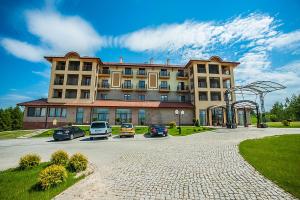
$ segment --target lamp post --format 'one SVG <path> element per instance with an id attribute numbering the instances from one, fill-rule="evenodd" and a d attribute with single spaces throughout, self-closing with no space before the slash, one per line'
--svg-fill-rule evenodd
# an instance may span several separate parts
<path id="1" fill-rule="evenodd" d="M 175 115 L 178 115 L 179 119 L 179 134 L 181 134 L 181 115 L 184 115 L 184 110 L 179 111 L 179 110 L 176 109 L 175 111 Z"/>

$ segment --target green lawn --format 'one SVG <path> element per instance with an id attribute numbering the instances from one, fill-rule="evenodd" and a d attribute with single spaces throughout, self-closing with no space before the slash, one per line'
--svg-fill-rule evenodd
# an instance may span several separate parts
<path id="1" fill-rule="evenodd" d="M 295 135 L 288 135 L 267 137 L 260 139 L 247 140 L 242 142 L 239 146 L 239 150 L 244 159 L 250 163 L 253 167 L 263 175 L 278 185 L 298 198 L 300 198 L 300 134 Z"/>
<path id="2" fill-rule="evenodd" d="M 12 139 L 28 134 L 34 132 L 34 130 L 16 130 L 14 131 L 6 131 L 0 132 L 0 140 L 3 139 Z"/>
<path id="3" fill-rule="evenodd" d="M 290 126 L 285 126 L 280 122 L 267 122 L 268 127 L 279 128 L 300 128 L 300 121 L 296 121 L 298 122 L 290 122 Z"/>
<path id="4" fill-rule="evenodd" d="M 214 130 L 213 128 L 204 127 L 188 126 L 182 126 L 181 129 L 181 134 L 179 134 L 179 130 L 176 126 L 176 128 L 169 128 L 168 132 L 169 132 L 170 135 L 175 136 L 185 136 L 193 134 L 207 131 Z"/>
<path id="5" fill-rule="evenodd" d="M 46 167 L 49 163 L 42 163 L 42 164 L 32 169 L 21 171 L 17 169 L 10 169 L 0 172 L 0 200 L 10 200 L 14 199 L 19 200 L 30 200 L 34 199 L 38 200 L 51 199 L 78 181 L 84 177 L 75 179 L 75 173 L 69 173 L 68 171 L 68 176 L 67 181 L 63 183 L 54 188 L 44 191 L 38 191 L 34 189 L 36 184 L 38 180 L 38 175 L 40 171 Z"/>

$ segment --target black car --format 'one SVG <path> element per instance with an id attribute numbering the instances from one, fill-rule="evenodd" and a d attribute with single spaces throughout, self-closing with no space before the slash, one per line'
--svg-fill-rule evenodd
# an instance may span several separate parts
<path id="1" fill-rule="evenodd" d="M 156 136 L 164 136 L 164 137 L 168 135 L 168 130 L 166 126 L 164 125 L 151 125 L 150 124 L 149 129 L 148 131 L 151 137 Z"/>
<path id="2" fill-rule="evenodd" d="M 54 130 L 53 136 L 54 140 L 64 140 L 69 139 L 71 140 L 78 137 L 82 137 L 85 136 L 85 132 L 78 127 L 74 126 L 69 126 L 65 127 L 61 127 Z"/>

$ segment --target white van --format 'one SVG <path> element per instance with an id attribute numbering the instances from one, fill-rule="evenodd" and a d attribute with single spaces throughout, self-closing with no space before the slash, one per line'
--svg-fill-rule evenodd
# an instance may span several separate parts
<path id="1" fill-rule="evenodd" d="M 112 135 L 112 128 L 109 124 L 108 122 L 104 121 L 95 121 L 91 123 L 90 128 L 90 139 L 93 140 L 95 136 L 96 137 L 102 137 L 100 138 L 106 137 L 106 138 Z"/>

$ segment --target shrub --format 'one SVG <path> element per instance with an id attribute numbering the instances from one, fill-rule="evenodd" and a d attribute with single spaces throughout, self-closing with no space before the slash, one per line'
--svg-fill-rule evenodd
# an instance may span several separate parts
<path id="1" fill-rule="evenodd" d="M 85 170 L 87 167 L 88 161 L 86 157 L 86 156 L 83 155 L 79 153 L 74 154 L 70 159 L 69 164 L 69 170 L 72 171 L 77 172 Z"/>
<path id="2" fill-rule="evenodd" d="M 42 190 L 46 190 L 59 184 L 65 181 L 66 180 L 68 175 L 66 170 L 65 167 L 64 167 L 60 165 L 51 165 L 46 168 L 39 173 L 39 180 L 38 184 Z"/>
<path id="3" fill-rule="evenodd" d="M 26 155 L 21 157 L 19 163 L 19 168 L 23 170 L 26 169 L 34 167 L 39 165 L 41 160 L 41 157 L 39 155 L 35 154 L 28 154 Z"/>
<path id="4" fill-rule="evenodd" d="M 175 128 L 176 126 L 176 122 L 174 121 L 170 122 L 169 123 L 169 127 L 171 128 Z"/>
<path id="5" fill-rule="evenodd" d="M 69 159 L 69 155 L 67 154 L 68 153 L 62 150 L 59 150 L 55 152 L 51 155 L 51 163 L 53 164 L 66 166 L 68 163 Z"/>
<path id="6" fill-rule="evenodd" d="M 199 127 L 200 126 L 199 121 L 200 120 L 196 119 L 195 124 L 196 127 Z"/>
<path id="7" fill-rule="evenodd" d="M 290 126 L 290 121 L 286 120 L 283 120 L 282 123 L 284 126 Z"/>

